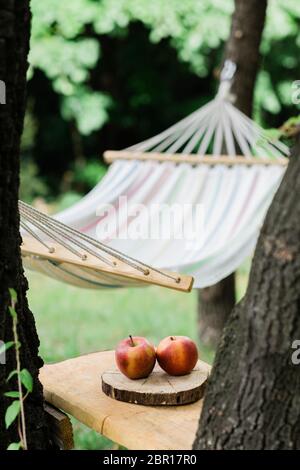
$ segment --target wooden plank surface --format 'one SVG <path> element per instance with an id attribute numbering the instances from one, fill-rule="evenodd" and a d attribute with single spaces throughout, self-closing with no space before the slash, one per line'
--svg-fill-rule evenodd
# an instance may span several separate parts
<path id="1" fill-rule="evenodd" d="M 87 355 L 50 365 L 45 365 L 40 372 L 40 379 L 44 387 L 44 393 L 46 401 L 72 415 L 86 425 L 115 442 L 130 449 L 163 450 L 180 450 L 191 449 L 194 439 L 202 406 L 202 399 L 192 404 L 172 407 L 149 407 L 117 401 L 105 395 L 101 389 L 101 377 L 102 373 L 114 367 L 114 354 L 111 350 Z M 210 365 L 206 364 L 208 374 L 210 370 Z"/>
<path id="2" fill-rule="evenodd" d="M 289 159 L 284 157 L 277 158 L 247 157 L 239 155 L 234 157 L 233 156 L 219 155 L 208 155 L 202 156 L 195 154 L 174 154 L 150 152 L 126 151 L 117 151 L 107 150 L 104 154 L 104 158 L 107 163 L 111 163 L 117 160 L 133 160 L 150 161 L 163 162 L 184 163 L 188 163 L 194 165 L 204 164 L 211 165 L 223 164 L 228 166 L 239 165 L 265 165 L 267 166 L 272 165 L 287 166 Z"/>

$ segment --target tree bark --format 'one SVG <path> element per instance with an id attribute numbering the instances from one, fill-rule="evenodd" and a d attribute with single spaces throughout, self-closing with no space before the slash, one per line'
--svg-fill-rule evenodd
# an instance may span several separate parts
<path id="1" fill-rule="evenodd" d="M 265 21 L 267 6 L 267 0 L 235 0 L 235 10 L 232 19 L 231 31 L 229 39 L 226 46 L 225 58 L 234 62 L 237 66 L 232 86 L 231 91 L 235 98 L 235 106 L 250 117 L 252 113 L 253 97 L 255 83 L 260 61 L 260 44 Z"/>
<path id="2" fill-rule="evenodd" d="M 25 108 L 26 73 L 27 69 L 27 56 L 29 47 L 30 19 L 29 0 L 0 0 L 0 76 L 6 85 L 6 104 L 0 106 L 0 261 L 0 339 L 6 342 L 13 340 L 11 315 L 7 312 L 10 304 L 9 288 L 13 288 L 17 291 L 18 299 L 17 307 L 18 323 L 18 333 L 20 344 L 21 368 L 27 368 L 34 379 L 34 386 L 33 391 L 25 401 L 25 414 L 28 445 L 29 449 L 43 449 L 47 447 L 47 430 L 43 407 L 43 400 L 42 387 L 38 379 L 38 370 L 42 363 L 38 355 L 39 342 L 32 313 L 29 309 L 26 297 L 27 282 L 24 276 L 21 260 L 20 245 L 18 202 L 20 137 L 22 132 Z M 4 391 L 17 390 L 15 378 L 6 384 L 6 379 L 9 373 L 16 368 L 15 351 L 12 347 L 6 354 L 6 364 L 0 366 L 0 449 L 4 451 L 10 443 L 19 441 L 16 422 L 5 430 L 4 418 L 5 412 L 12 400 L 3 396 Z"/>
<path id="3" fill-rule="evenodd" d="M 220 337 L 229 314 L 233 309 L 235 302 L 235 277 L 233 273 L 213 286 L 200 289 L 198 297 L 198 331 L 201 343 L 215 348 L 219 344 Z"/>
<path id="4" fill-rule="evenodd" d="M 233 61 L 237 66 L 231 90 L 234 97 L 234 103 L 236 107 L 249 116 L 251 116 L 252 111 L 254 87 L 260 59 L 259 48 L 264 25 L 267 5 L 267 0 L 235 0 L 235 10 L 233 15 L 230 36 L 226 48 L 224 59 Z M 198 328 L 201 342 L 206 345 L 216 347 L 219 341 L 221 333 L 229 315 L 235 304 L 235 276 L 234 273 L 225 279 L 212 286 L 203 289 L 199 289 L 198 298 Z"/>
<path id="5" fill-rule="evenodd" d="M 194 445 L 194 449 L 300 449 L 300 365 L 292 365 L 293 341 L 300 339 L 300 223 L 300 140 L 297 145 L 281 185 L 268 212 L 257 246 L 251 270 L 249 284 L 246 295 L 230 316 L 219 348 L 206 395 L 198 432 Z"/>

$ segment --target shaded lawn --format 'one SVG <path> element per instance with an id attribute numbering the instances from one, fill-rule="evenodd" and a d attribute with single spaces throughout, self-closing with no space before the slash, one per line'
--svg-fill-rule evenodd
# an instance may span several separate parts
<path id="1" fill-rule="evenodd" d="M 27 272 L 30 287 L 29 294 L 30 306 L 35 316 L 39 336 L 41 342 L 40 353 L 45 362 L 55 362 L 97 350 L 114 349 L 119 340 L 130 334 L 134 335 L 145 336 L 156 345 L 164 337 L 170 335 L 186 335 L 198 342 L 201 358 L 206 361 L 212 363 L 214 352 L 200 344 L 197 339 L 196 316 L 197 298 L 196 291 L 186 294 L 157 287 L 96 291 L 79 289 L 56 281 L 36 273 Z M 76 449 L 105 449 L 114 446 L 111 442 L 77 422 L 73 420 Z M 243 295 L 247 282 L 248 262 L 239 270 L 238 281 L 238 298 Z"/>

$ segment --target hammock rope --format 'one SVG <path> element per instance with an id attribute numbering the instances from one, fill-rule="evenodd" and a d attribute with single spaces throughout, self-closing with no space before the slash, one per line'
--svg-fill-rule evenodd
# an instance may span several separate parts
<path id="1" fill-rule="evenodd" d="M 132 257 L 127 255 L 100 242 L 44 214 L 26 203 L 19 201 L 19 210 L 21 218 L 20 224 L 23 230 L 28 233 L 46 248 L 51 254 L 55 253 L 55 247 L 48 242 L 55 241 L 59 246 L 63 246 L 67 250 L 72 253 L 83 261 L 87 260 L 88 256 L 86 252 L 112 267 L 118 266 L 116 259 L 147 276 L 152 272 L 159 274 L 161 276 L 178 284 L 181 282 L 181 277 L 153 267 L 148 264 L 138 261 Z M 103 256 L 103 252 L 112 258 L 111 260 Z M 74 248 L 74 245 L 83 250 L 80 252 Z"/>
<path id="2" fill-rule="evenodd" d="M 282 142 L 270 140 L 266 133 L 230 103 L 222 100 L 217 97 L 210 104 L 204 116 L 194 116 L 192 120 L 182 120 L 179 125 L 175 130 L 170 129 L 171 132 L 158 134 L 155 138 L 147 140 L 128 148 L 124 151 L 141 152 L 151 152 L 172 154 L 176 153 L 191 154 L 196 154 L 202 157 L 209 154 L 210 148 L 212 158 L 221 155 L 226 155 L 234 157 L 242 154 L 246 158 L 272 158 L 275 162 L 289 155 L 289 149 Z"/>
<path id="3" fill-rule="evenodd" d="M 247 159 L 253 158 L 257 159 L 266 157 L 273 159 L 274 163 L 289 155 L 289 148 L 278 140 L 272 141 L 264 130 L 232 104 L 233 99 L 230 93 L 232 82 L 236 68 L 235 63 L 226 60 L 221 75 L 221 81 L 217 95 L 213 100 L 169 128 L 153 137 L 125 149 L 130 152 L 150 152 L 171 154 L 180 153 L 187 155 L 196 154 L 201 157 L 210 154 L 214 158 L 222 154 L 234 157 L 241 154 Z"/>

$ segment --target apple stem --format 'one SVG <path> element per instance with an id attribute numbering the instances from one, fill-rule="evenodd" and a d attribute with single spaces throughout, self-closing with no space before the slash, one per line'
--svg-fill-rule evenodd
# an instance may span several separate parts
<path id="1" fill-rule="evenodd" d="M 133 335 L 129 335 L 129 337 L 131 341 L 131 344 L 134 348 L 134 342 L 132 336 Z"/>
<path id="2" fill-rule="evenodd" d="M 172 335 L 170 338 L 173 342 L 174 338 Z"/>

